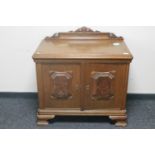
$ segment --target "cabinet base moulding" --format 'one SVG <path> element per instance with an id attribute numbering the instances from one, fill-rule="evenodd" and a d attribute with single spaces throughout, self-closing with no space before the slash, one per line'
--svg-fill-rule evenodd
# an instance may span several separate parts
<path id="1" fill-rule="evenodd" d="M 57 111 L 59 110 L 46 109 L 42 110 L 40 109 L 38 110 L 37 121 L 37 125 L 47 125 L 50 123 L 47 121 L 55 118 L 55 116 L 108 116 L 110 120 L 114 121 L 116 126 L 123 127 L 125 127 L 127 124 L 127 119 L 126 110 L 97 110 L 99 111 L 95 110 L 88 110 L 84 111 L 76 110 L 65 110 L 59 111 L 61 110 Z"/>

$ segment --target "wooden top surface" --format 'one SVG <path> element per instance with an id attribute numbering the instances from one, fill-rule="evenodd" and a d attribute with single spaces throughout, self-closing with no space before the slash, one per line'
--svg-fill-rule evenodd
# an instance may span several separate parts
<path id="1" fill-rule="evenodd" d="M 75 32 L 59 33 L 51 37 L 48 37 L 43 40 L 40 44 L 33 56 L 34 60 L 41 59 L 126 59 L 131 60 L 132 56 L 125 43 L 124 42 L 122 37 L 116 37 L 114 34 L 110 33 L 92 32 L 92 29 L 91 31 L 81 32 Z"/>

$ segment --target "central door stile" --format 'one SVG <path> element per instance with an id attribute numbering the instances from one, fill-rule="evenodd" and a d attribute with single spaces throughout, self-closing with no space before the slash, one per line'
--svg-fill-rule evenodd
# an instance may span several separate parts
<path id="1" fill-rule="evenodd" d="M 81 79 L 80 84 L 80 110 L 83 111 L 85 110 L 85 104 L 86 100 L 85 102 L 85 96 L 86 96 L 84 87 L 85 83 L 85 75 L 86 77 L 85 71 L 86 73 L 85 67 L 86 69 L 85 64 L 86 66 L 85 62 L 82 61 L 80 67 L 80 81 Z"/>

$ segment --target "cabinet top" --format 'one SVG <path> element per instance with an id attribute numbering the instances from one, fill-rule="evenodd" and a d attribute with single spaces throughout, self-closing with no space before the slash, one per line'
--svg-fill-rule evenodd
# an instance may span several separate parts
<path id="1" fill-rule="evenodd" d="M 35 60 L 39 60 L 44 59 L 44 60 L 49 59 L 121 59 L 132 60 L 132 55 L 126 45 L 123 38 L 122 37 L 118 37 L 112 33 L 107 33 L 96 31 L 94 31 L 86 27 L 83 27 L 75 31 L 57 33 L 55 34 L 51 37 L 47 37 L 43 40 L 42 41 L 33 56 L 34 61 Z"/>

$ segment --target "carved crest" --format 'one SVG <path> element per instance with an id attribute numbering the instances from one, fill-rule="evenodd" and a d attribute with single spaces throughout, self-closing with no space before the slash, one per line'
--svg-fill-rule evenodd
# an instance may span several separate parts
<path id="1" fill-rule="evenodd" d="M 78 29 L 74 31 L 65 32 L 55 33 L 52 37 L 48 37 L 44 38 L 47 40 L 56 39 L 78 39 L 76 38 L 81 39 L 87 38 L 94 39 L 117 39 L 124 40 L 122 39 L 124 38 L 120 37 L 117 36 L 113 33 L 106 32 L 94 31 L 90 28 L 84 26 L 80 28 L 78 28 Z"/>
<path id="2" fill-rule="evenodd" d="M 70 32 L 95 32 L 93 30 L 89 28 L 84 26 L 85 27 L 78 28 L 77 30 L 73 31 Z"/>

